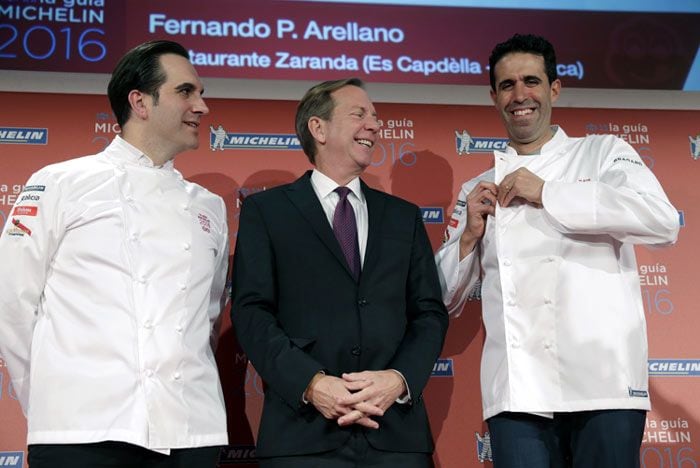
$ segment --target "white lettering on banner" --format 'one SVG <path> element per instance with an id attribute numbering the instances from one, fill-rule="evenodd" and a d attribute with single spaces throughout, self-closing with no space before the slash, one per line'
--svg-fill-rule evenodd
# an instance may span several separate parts
<path id="1" fill-rule="evenodd" d="M 690 432 L 674 431 L 669 431 L 663 432 L 659 431 L 657 432 L 645 432 L 643 439 L 643 443 L 670 443 L 672 444 L 677 443 L 688 442 L 692 442 Z"/>
<path id="2" fill-rule="evenodd" d="M 325 70 L 346 70 L 359 71 L 358 61 L 354 57 L 349 57 L 344 54 L 340 56 L 334 57 L 300 56 L 292 55 L 287 52 L 281 51 L 276 53 L 277 60 L 275 63 L 275 68 L 290 69 L 302 69 Z"/>
<path id="3" fill-rule="evenodd" d="M 324 25 L 320 26 L 316 21 L 311 20 L 308 24 L 303 35 L 303 39 L 307 40 L 311 38 L 324 41 L 333 40 L 340 42 L 380 42 L 399 43 L 403 42 L 405 36 L 402 30 L 398 28 L 370 27 L 361 26 L 355 22 L 347 22 L 344 26 Z"/>
<path id="4" fill-rule="evenodd" d="M 473 61 L 467 58 L 462 58 L 446 57 L 440 60 L 420 60 L 405 56 L 400 56 L 397 61 L 397 67 L 399 71 L 404 72 L 420 73 L 426 76 L 436 73 L 443 74 L 482 74 L 482 69 L 480 63 Z"/>
<path id="5" fill-rule="evenodd" d="M 149 15 L 149 33 L 159 33 L 163 32 L 169 35 L 187 35 L 215 37 L 230 37 L 253 38 L 265 39 L 271 36 L 272 29 L 267 23 L 261 22 L 257 23 L 253 17 L 241 22 L 229 21 L 218 21 L 212 20 L 208 21 L 192 19 L 172 19 L 161 13 L 153 13 Z"/>
<path id="6" fill-rule="evenodd" d="M 88 6 L 100 8 L 104 6 L 104 0 L 92 0 L 88 2 L 81 0 L 64 0 L 62 7 L 45 4 L 39 6 L 33 5 L 16 5 L 0 6 L 0 18 L 5 18 L 9 20 L 20 20 L 50 22 L 62 23 L 91 24 L 104 24 L 104 11 L 97 9 L 79 8 L 72 8 L 77 4 L 82 7 Z"/>
<path id="7" fill-rule="evenodd" d="M 410 140 L 414 139 L 413 121 L 409 119 L 391 119 L 387 120 L 385 125 L 383 121 L 379 121 L 381 127 L 379 131 L 380 137 L 385 140 L 390 139 L 405 139 Z"/>
<path id="8" fill-rule="evenodd" d="M 267 55 L 254 52 L 247 54 L 223 53 L 217 53 L 197 52 L 189 49 L 190 61 L 197 66 L 225 66 L 232 67 L 269 68 L 272 62 L 271 57 Z"/>
<path id="9" fill-rule="evenodd" d="M 15 194 L 0 194 L 0 205 L 13 205 L 16 203 L 17 199 L 17 195 Z"/>
<path id="10" fill-rule="evenodd" d="M 675 373 L 679 375 L 688 374 L 692 374 L 697 375 L 700 371 L 700 361 L 694 360 L 651 360 L 649 364 L 649 369 L 650 373 Z"/>
<path id="11" fill-rule="evenodd" d="M 10 130 L 0 130 L 0 139 L 23 140 L 30 140 L 39 139 L 44 138 L 45 130 L 34 131 Z"/>
<path id="12" fill-rule="evenodd" d="M 7 466 L 12 467 L 19 466 L 21 460 L 21 456 L 19 455 L 12 455 L 10 456 L 0 455 L 0 466 Z"/>
<path id="13" fill-rule="evenodd" d="M 95 122 L 95 130 L 94 128 L 95 133 L 112 133 L 117 134 L 121 132 L 121 129 L 118 123 L 100 122 Z"/>

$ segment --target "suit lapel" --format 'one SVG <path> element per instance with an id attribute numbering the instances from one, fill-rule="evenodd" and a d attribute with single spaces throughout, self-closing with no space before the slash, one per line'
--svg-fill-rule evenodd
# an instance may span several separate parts
<path id="1" fill-rule="evenodd" d="M 289 199 L 296 207 L 302 216 L 312 227 L 315 233 L 321 241 L 331 252 L 346 270 L 348 274 L 352 277 L 352 273 L 320 203 L 316 194 L 313 189 L 310 179 L 311 171 L 307 171 L 303 176 L 289 186 L 285 192 Z"/>
<path id="2" fill-rule="evenodd" d="M 366 250 L 364 258 L 363 273 L 372 269 L 380 257 L 379 251 L 382 217 L 383 219 L 386 199 L 376 191 L 370 188 L 363 182 L 361 182 L 361 187 L 367 203 L 368 211 L 368 234 Z"/>

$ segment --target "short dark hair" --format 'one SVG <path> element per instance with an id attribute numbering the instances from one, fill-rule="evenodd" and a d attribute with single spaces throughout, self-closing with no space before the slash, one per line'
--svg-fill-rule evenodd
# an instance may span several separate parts
<path id="1" fill-rule="evenodd" d="M 497 44 L 492 51 L 489 60 L 489 75 L 491 88 L 495 91 L 495 66 L 506 54 L 522 52 L 542 56 L 544 60 L 545 71 L 550 84 L 557 79 L 557 67 L 555 51 L 551 43 L 543 37 L 530 34 L 516 34 L 504 42 Z"/>
<path id="2" fill-rule="evenodd" d="M 113 111 L 119 125 L 123 127 L 130 117 L 131 109 L 128 99 L 129 93 L 133 90 L 138 90 L 153 97 L 156 105 L 159 97 L 158 90 L 166 80 L 166 76 L 160 64 L 160 56 L 166 54 L 175 54 L 190 59 L 187 50 L 180 44 L 172 41 L 162 40 L 155 40 L 138 45 L 125 54 L 120 60 L 113 71 L 108 87 L 108 96 Z"/>
<path id="3" fill-rule="evenodd" d="M 330 120 L 335 104 L 331 94 L 336 91 L 346 86 L 355 86 L 364 89 L 364 82 L 360 79 L 354 77 L 340 80 L 326 81 L 316 85 L 308 90 L 298 105 L 295 120 L 295 129 L 303 150 L 312 164 L 315 164 L 316 148 L 316 142 L 308 127 L 308 123 L 309 119 L 315 116 L 325 120 Z"/>

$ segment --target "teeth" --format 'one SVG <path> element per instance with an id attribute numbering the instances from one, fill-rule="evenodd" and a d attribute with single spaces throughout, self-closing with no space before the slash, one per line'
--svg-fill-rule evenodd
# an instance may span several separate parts
<path id="1" fill-rule="evenodd" d="M 363 139 L 358 139 L 357 142 L 362 145 L 366 146 L 369 148 L 371 148 L 373 146 L 373 142 L 369 140 Z"/>
<path id="2" fill-rule="evenodd" d="M 530 114 L 534 111 L 531 109 L 521 109 L 513 111 L 513 114 L 517 116 L 521 116 Z"/>

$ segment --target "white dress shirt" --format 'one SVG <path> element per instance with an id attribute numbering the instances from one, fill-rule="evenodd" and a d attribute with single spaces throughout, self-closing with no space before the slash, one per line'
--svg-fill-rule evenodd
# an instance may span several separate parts
<path id="1" fill-rule="evenodd" d="M 101 153 L 47 166 L 33 175 L 19 198 L 0 239 L 0 349 L 28 422 L 28 444 L 87 443 L 110 440 L 126 442 L 166 453 L 171 449 L 227 444 L 226 413 L 210 338 L 223 304 L 228 255 L 228 235 L 224 201 L 200 186 L 184 180 L 171 161 L 159 167 L 134 147 L 118 137 Z"/>
<path id="2" fill-rule="evenodd" d="M 366 200 L 362 191 L 359 177 L 355 177 L 345 186 L 352 191 L 348 194 L 348 199 L 354 211 L 357 224 L 358 238 L 361 265 L 364 265 L 364 257 L 367 245 L 368 229 L 368 212 Z M 341 186 L 318 170 L 314 169 L 311 176 L 311 184 L 320 202 L 329 222 L 332 228 L 335 209 L 340 199 L 339 194 L 333 190 Z M 411 396 L 409 387 L 402 373 L 394 369 L 390 369 L 398 374 L 404 382 L 406 392 L 403 396 L 396 399 L 396 403 L 405 404 L 411 401 Z M 302 401 L 306 402 L 305 396 Z"/>
<path id="3" fill-rule="evenodd" d="M 359 177 L 356 177 L 345 186 L 352 191 L 348 194 L 348 199 L 354 211 L 357 225 L 358 240 L 361 265 L 364 265 L 364 255 L 366 250 L 368 233 L 368 213 L 366 200 L 362 192 Z M 329 222 L 332 228 L 334 212 L 340 198 L 338 194 L 334 191 L 340 185 L 327 176 L 318 170 L 314 169 L 311 176 L 311 184 L 320 202 Z"/>
<path id="4" fill-rule="evenodd" d="M 506 152 L 495 152 L 495 167 L 463 185 L 447 233 L 447 241 L 435 255 L 448 311 L 458 316 L 475 282 L 481 277 L 483 320 L 487 332 L 480 369 L 484 419 L 504 411 L 523 412 L 548 416 L 552 413 L 606 409 L 649 409 L 646 326 L 633 244 L 668 244 L 675 241 L 679 227 L 678 214 L 654 176 L 629 144 L 611 135 L 569 138 L 560 127 L 538 156 L 519 156 L 510 146 Z M 458 241 L 466 226 L 467 194 L 482 180 L 499 183 L 508 174 L 523 166 L 545 180 L 541 207 L 516 201 L 506 208 L 497 205 L 495 215 L 487 218 L 485 235 L 474 250 L 460 262 Z"/>

